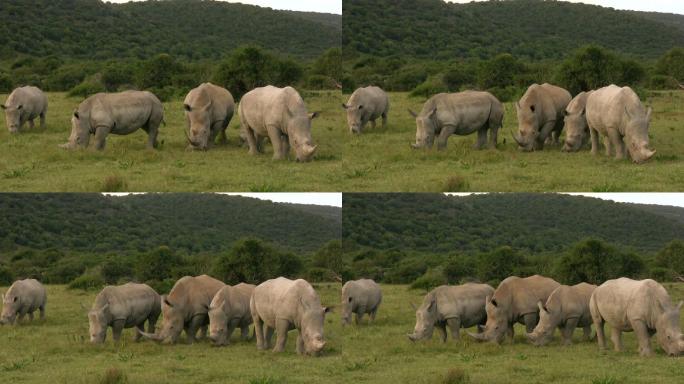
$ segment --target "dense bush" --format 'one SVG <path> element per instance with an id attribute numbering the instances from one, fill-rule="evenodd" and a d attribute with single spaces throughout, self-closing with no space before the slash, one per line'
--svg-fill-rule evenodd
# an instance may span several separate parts
<path id="1" fill-rule="evenodd" d="M 676 239 L 670 242 L 661 250 L 655 255 L 655 263 L 657 267 L 663 268 L 671 271 L 671 275 L 684 277 L 684 241 Z"/>
<path id="2" fill-rule="evenodd" d="M 645 270 L 645 264 L 643 259 L 634 253 L 621 251 L 611 245 L 596 239 L 591 239 L 580 242 L 567 253 L 558 260 L 555 275 L 559 281 L 569 284 L 576 284 L 582 282 L 586 282 L 594 284 L 600 284 L 607 280 L 622 277 L 638 278 Z"/>
<path id="3" fill-rule="evenodd" d="M 429 291 L 438 286 L 443 285 L 448 283 L 444 273 L 441 269 L 435 269 L 431 268 L 426 271 L 423 275 L 419 277 L 411 283 L 410 288 L 413 289 L 419 289 Z"/>
<path id="4" fill-rule="evenodd" d="M 94 290 L 100 289 L 106 284 L 99 273 L 91 272 L 86 272 L 86 273 L 75 279 L 68 284 L 68 289 Z"/>
<path id="5" fill-rule="evenodd" d="M 139 281 L 158 280 L 163 280 L 169 278 L 174 277 L 172 273 L 174 269 L 183 264 L 182 258 L 167 246 L 162 246 L 155 249 L 136 258 L 135 271 L 136 276 Z"/>
<path id="6" fill-rule="evenodd" d="M 669 76 L 679 82 L 684 82 L 684 47 L 675 47 L 664 54 L 658 61 L 656 65 L 656 72 L 661 75 Z M 679 85 L 677 84 L 674 88 Z"/>

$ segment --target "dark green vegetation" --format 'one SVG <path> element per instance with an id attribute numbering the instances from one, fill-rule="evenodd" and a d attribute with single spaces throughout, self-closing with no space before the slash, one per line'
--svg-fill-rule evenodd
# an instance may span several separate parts
<path id="1" fill-rule="evenodd" d="M 344 260 L 338 267 L 338 273 L 370 277 L 390 283 L 413 283 L 415 287 L 429 288 L 436 285 L 473 279 L 495 283 L 510 275 L 545 274 L 567 284 L 585 281 L 597 283 L 620 276 L 649 277 L 672 281 L 684 275 L 684 224 L 670 217 L 684 213 L 683 208 L 669 207 L 669 213 L 664 213 L 664 208 L 651 209 L 590 198 L 550 194 L 494 194 L 459 197 L 434 194 L 345 194 L 343 230 Z"/>
<path id="2" fill-rule="evenodd" d="M 536 347 L 527 343 L 523 327 L 517 326 L 515 344 L 506 343 L 501 346 L 475 342 L 463 334 L 460 340 L 443 344 L 436 335 L 429 341 L 411 343 L 405 335 L 413 329 L 416 316 L 409 303 L 420 303 L 425 292 L 397 285 L 382 285 L 384 297 L 374 325 L 341 327 L 339 312 L 330 313 L 325 322 L 326 349 L 320 358 L 306 358 L 295 354 L 295 331 L 290 333 L 285 353 L 275 354 L 269 351 L 257 351 L 254 341 L 242 342 L 235 339 L 229 347 L 217 348 L 204 341 L 195 344 L 159 345 L 152 342 L 134 343 L 132 330 L 126 329 L 121 343 L 113 343 L 110 336 L 104 345 L 89 345 L 87 313 L 80 305 L 90 306 L 97 292 L 69 290 L 62 286 L 49 285 L 47 319 L 42 322 L 14 327 L 0 327 L 0 374 L 7 383 L 69 383 L 80 384 L 113 383 L 183 384 L 188 383 L 294 384 L 348 383 L 482 384 L 486 383 L 565 384 L 588 383 L 600 384 L 625 383 L 671 384 L 681 381 L 681 358 L 669 358 L 657 348 L 655 357 L 640 358 L 633 333 L 624 333 L 625 352 L 599 351 L 596 342 L 582 342 L 578 331 L 572 346 L 561 346 L 558 336 L 547 347 Z M 316 284 L 324 305 L 338 305 L 341 288 L 339 284 Z M 664 284 L 674 301 L 684 300 L 684 284 Z"/>

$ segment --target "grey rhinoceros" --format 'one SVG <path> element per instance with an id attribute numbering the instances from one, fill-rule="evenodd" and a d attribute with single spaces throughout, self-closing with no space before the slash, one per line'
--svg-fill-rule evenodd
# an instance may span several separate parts
<path id="1" fill-rule="evenodd" d="M 490 93 L 477 91 L 466 91 L 458 93 L 440 93 L 430 98 L 424 105 L 419 115 L 409 109 L 410 114 L 416 119 L 416 142 L 410 146 L 415 149 L 432 147 L 436 136 L 438 149 L 446 149 L 448 139 L 452 134 L 463 136 L 478 132 L 478 137 L 475 147 L 480 150 L 485 147 L 487 140 L 487 134 L 489 130 L 489 147 L 496 148 L 498 132 L 502 125 L 504 113 L 504 108 L 500 101 Z"/>
<path id="2" fill-rule="evenodd" d="M 156 291 L 146 284 L 129 283 L 119 286 L 107 286 L 98 294 L 88 314 L 89 322 L 90 342 L 95 343 L 101 343 L 105 341 L 108 327 L 112 328 L 113 340 L 119 341 L 124 328 L 135 328 L 140 331 L 144 331 L 144 325 L 147 321 L 149 333 L 154 333 L 156 323 L 161 312 L 161 300 Z M 135 338 L 137 342 L 141 337 L 140 333 L 136 332 Z"/>
<path id="3" fill-rule="evenodd" d="M 32 86 L 26 86 L 14 89 L 7 99 L 4 104 L 0 106 L 5 112 L 6 124 L 10 133 L 17 133 L 22 129 L 24 124 L 28 122 L 31 129 L 35 127 L 34 120 L 39 117 L 40 119 L 40 127 L 44 128 L 45 126 L 48 103 L 47 97 L 39 88 Z"/>
<path id="4" fill-rule="evenodd" d="M 350 133 L 357 134 L 361 134 L 364 128 L 369 121 L 374 129 L 375 128 L 377 119 L 382 117 L 382 129 L 386 128 L 389 110 L 389 98 L 385 91 L 378 87 L 374 86 L 359 88 L 352 94 L 346 104 L 342 105 L 347 114 L 347 120 Z"/>
<path id="5" fill-rule="evenodd" d="M 216 137 L 220 135 L 220 141 L 227 142 L 226 130 L 234 114 L 235 108 L 234 98 L 228 90 L 210 83 L 204 83 L 189 92 L 184 101 L 184 108 L 189 130 L 187 137 L 191 149 L 198 149 L 205 150 L 214 144 Z"/>
<path id="6" fill-rule="evenodd" d="M 273 147 L 274 153 L 273 158 L 278 160 L 287 158 L 291 147 L 294 148 L 297 161 L 307 162 L 312 160 L 317 148 L 313 143 L 311 135 L 311 121 L 318 116 L 318 113 L 308 113 L 305 103 L 299 93 L 292 87 L 279 88 L 271 86 L 254 89 L 243 96 L 239 104 L 238 111 L 241 122 L 241 128 L 249 146 L 249 154 L 255 155 L 262 151 L 261 145 L 262 139 L 268 137 Z"/>
<path id="7" fill-rule="evenodd" d="M 588 142 L 590 135 L 586 115 L 586 105 L 587 99 L 591 92 L 581 92 L 571 100 L 564 112 L 564 129 L 566 133 L 566 139 L 562 151 L 567 152 L 575 152 L 579 150 Z"/>
<path id="8" fill-rule="evenodd" d="M 359 324 L 365 314 L 370 314 L 370 321 L 374 321 L 379 307 L 382 301 L 382 294 L 380 286 L 374 281 L 370 279 L 361 279 L 357 280 L 347 281 L 342 288 L 341 301 L 342 307 L 341 316 L 343 325 L 347 325 L 351 324 L 352 314 L 356 314 L 355 323 Z"/>
<path id="9" fill-rule="evenodd" d="M 232 334 L 235 329 L 240 327 L 242 340 L 247 340 L 249 337 L 249 327 L 252 322 L 252 317 L 250 309 L 250 300 L 256 285 L 241 283 L 234 286 L 227 285 L 220 289 L 213 298 L 209 307 L 209 339 L 216 345 L 228 345 Z"/>
<path id="10" fill-rule="evenodd" d="M 34 317 L 33 313 L 38 309 L 42 320 L 45 316 L 45 310 L 47 298 L 46 290 L 41 283 L 34 279 L 17 280 L 12 284 L 6 293 L 2 295 L 3 308 L 0 314 L 0 324 L 7 324 L 11 325 L 17 321 L 22 321 L 24 317 L 28 314 L 30 320 L 32 321 Z"/>
<path id="11" fill-rule="evenodd" d="M 604 136 L 607 157 L 611 155 L 614 150 L 616 159 L 624 159 L 629 154 L 634 163 L 644 163 L 654 156 L 657 151 L 649 149 L 649 126 L 652 112 L 652 108 L 645 109 L 637 95 L 630 87 L 620 87 L 611 85 L 592 92 L 587 99 L 586 116 L 591 135 L 592 149 L 592 154 L 598 154 L 599 148 L 599 135 Z"/>
<path id="12" fill-rule="evenodd" d="M 485 309 L 485 299 L 493 295 L 495 289 L 487 284 L 467 283 L 459 286 L 441 286 L 434 289 L 426 295 L 420 307 L 416 309 L 416 323 L 413 333 L 407 335 L 411 342 L 431 338 L 435 325 L 440 332 L 442 341 L 447 342 L 447 325 L 451 332 L 452 339 L 456 341 L 460 336 L 460 328 L 485 325 L 487 317 Z"/>
<path id="13" fill-rule="evenodd" d="M 106 139 L 109 134 L 126 135 L 133 133 L 139 129 L 143 129 L 148 135 L 147 148 L 157 148 L 157 139 L 159 127 L 163 121 L 163 105 L 154 94 L 146 91 L 126 91 L 119 93 L 99 93 L 89 97 L 81 103 L 72 116 L 72 129 L 68 142 L 59 146 L 65 149 L 87 148 L 89 144 L 91 135 L 95 135 L 95 149 L 104 150 Z"/>
<path id="14" fill-rule="evenodd" d="M 514 323 L 524 324 L 528 333 L 533 331 L 539 320 L 539 314 L 538 301 L 546 302 L 551 293 L 561 285 L 552 279 L 538 275 L 523 278 L 512 276 L 507 278 L 501 282 L 491 297 L 487 297 L 486 304 L 487 321 L 483 333 L 475 334 L 468 331 L 469 335 L 478 340 L 489 341 L 500 344 L 507 334 L 513 339 L 514 333 Z"/>
<path id="15" fill-rule="evenodd" d="M 684 301 L 680 301 L 677 305 L 673 304 L 665 288 L 654 280 L 648 279 L 639 281 L 626 278 L 621 278 L 613 280 L 609 280 L 596 288 L 590 299 L 590 311 L 596 330 L 599 347 L 604 350 L 606 346 L 604 330 L 604 324 L 608 323 L 612 329 L 611 339 L 616 351 L 623 351 L 622 332 L 635 332 L 639 347 L 640 355 L 647 356 L 652 354 L 650 339 L 655 332 L 658 343 L 668 355 L 675 356 L 684 354 L 684 336 L 681 331 L 680 324 L 680 311 L 684 305 Z"/>
<path id="16" fill-rule="evenodd" d="M 168 295 L 161 296 L 163 320 L 161 330 L 157 333 L 148 333 L 137 331 L 147 338 L 155 341 L 175 343 L 183 330 L 185 330 L 187 342 L 192 344 L 196 339 L 197 332 L 201 329 L 202 337 L 206 336 L 209 320 L 208 313 L 211 302 L 215 295 L 225 284 L 218 280 L 206 275 L 196 277 L 186 276 L 177 281 Z"/>
<path id="17" fill-rule="evenodd" d="M 558 143 L 560 138 L 564 123 L 563 113 L 572 98 L 571 94 L 565 89 L 546 83 L 541 85 L 535 84 L 530 86 L 522 97 L 516 104 L 517 115 L 519 127 L 518 134 L 514 133 L 513 137 L 522 151 L 542 150 L 545 143 Z"/>
<path id="18" fill-rule="evenodd" d="M 540 319 L 533 332 L 527 334 L 528 339 L 534 344 L 540 346 L 548 344 L 551 340 L 556 327 L 560 330 L 564 346 L 572 344 L 572 335 L 576 328 L 583 328 L 585 341 L 591 339 L 591 328 L 592 320 L 589 308 L 590 297 L 597 286 L 586 283 L 581 283 L 573 286 L 562 285 L 554 290 L 545 302 L 538 301 Z"/>
<path id="19" fill-rule="evenodd" d="M 280 352 L 284 351 L 287 339 L 287 333 L 294 328 L 300 332 L 297 338 L 296 349 L 298 354 L 319 355 L 326 344 L 323 335 L 324 318 L 330 309 L 322 306 L 319 296 L 311 285 L 306 281 L 301 279 L 295 280 L 281 277 L 264 282 L 256 287 L 252 296 L 250 307 L 254 323 L 258 350 L 270 349 L 273 332 L 277 332 L 277 340 L 272 352 Z"/>

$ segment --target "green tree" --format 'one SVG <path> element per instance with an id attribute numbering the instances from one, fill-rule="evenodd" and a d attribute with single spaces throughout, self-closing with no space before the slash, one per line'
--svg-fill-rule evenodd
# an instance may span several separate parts
<path id="1" fill-rule="evenodd" d="M 658 74 L 665 75 L 672 77 L 681 83 L 684 83 L 684 47 L 675 47 L 666 52 L 658 61 L 656 65 L 656 71 Z"/>
<path id="2" fill-rule="evenodd" d="M 157 88 L 161 88 L 173 85 L 172 81 L 174 76 L 182 72 L 182 65 L 175 60 L 171 55 L 165 54 L 160 54 L 146 61 L 142 62 L 136 72 L 136 83 L 140 89 Z"/>
<path id="3" fill-rule="evenodd" d="M 339 240 L 332 240 L 327 243 L 313 255 L 312 264 L 315 267 L 324 268 L 332 271 L 339 275 L 346 269 L 342 254 L 342 242 Z"/>
<path id="4" fill-rule="evenodd" d="M 586 282 L 594 284 L 600 284 L 607 280 L 622 277 L 637 277 L 644 271 L 645 267 L 643 259 L 634 253 L 623 252 L 601 240 L 595 239 L 588 239 L 578 243 L 568 252 L 559 259 L 554 274 L 558 280 L 566 284 L 576 284 L 582 282 Z"/>
<path id="5" fill-rule="evenodd" d="M 658 252 L 655 258 L 655 262 L 658 267 L 669 269 L 679 276 L 684 276 L 684 241 L 676 239 L 665 245 L 665 247 Z"/>
<path id="6" fill-rule="evenodd" d="M 342 76 L 342 48 L 331 48 L 326 51 L 316 59 L 312 66 L 311 73 L 315 75 L 319 75 L 327 77 L 336 83 L 340 83 Z"/>
<path id="7" fill-rule="evenodd" d="M 216 261 L 212 269 L 212 275 L 230 284 L 242 282 L 257 284 L 269 279 L 281 276 L 288 277 L 293 277 L 301 271 L 303 264 L 297 256 L 291 253 L 283 253 L 279 252 L 261 240 L 251 238 L 241 240 L 236 243 L 230 253 L 220 257 Z"/>
<path id="8" fill-rule="evenodd" d="M 520 270 L 526 265 L 526 259 L 518 252 L 507 246 L 503 246 L 498 248 L 491 252 L 482 254 L 478 258 L 478 264 L 477 269 L 480 280 L 485 282 L 494 281 L 499 282 L 507 277 L 519 274 Z"/>
<path id="9" fill-rule="evenodd" d="M 136 276 L 139 281 L 160 280 L 180 276 L 172 276 L 172 270 L 177 266 L 182 264 L 182 259 L 177 255 L 168 246 L 161 246 L 147 253 L 141 254 L 137 259 L 135 267 Z"/>
<path id="10" fill-rule="evenodd" d="M 479 69 L 478 76 L 478 81 L 481 88 L 486 89 L 497 87 L 504 88 L 513 85 L 516 75 L 525 70 L 524 65 L 513 56 L 510 54 L 500 54 L 491 60 L 482 62 Z"/>

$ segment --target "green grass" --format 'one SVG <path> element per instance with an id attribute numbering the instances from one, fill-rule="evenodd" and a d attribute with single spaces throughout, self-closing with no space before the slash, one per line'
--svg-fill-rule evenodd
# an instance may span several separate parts
<path id="1" fill-rule="evenodd" d="M 229 191 L 342 191 L 339 177 L 342 160 L 343 143 L 349 138 L 343 123 L 344 117 L 340 107 L 341 97 L 339 92 L 301 92 L 310 111 L 322 111 L 321 116 L 313 122 L 312 136 L 319 149 L 315 162 L 300 164 L 292 161 L 272 161 L 271 145 L 266 145 L 266 154 L 256 157 L 249 156 L 246 147 L 242 147 L 238 135 L 239 119 L 236 114 L 228 129 L 229 143 L 205 152 L 186 151 L 186 141 L 183 130 L 187 128 L 181 101 L 164 102 L 166 126 L 161 126 L 159 139 L 164 143 L 158 151 L 145 150 L 146 135 L 142 130 L 128 136 L 109 136 L 105 151 L 98 153 L 92 149 L 69 152 L 57 147 L 67 141 L 70 130 L 70 115 L 80 102 L 81 98 L 70 98 L 61 93 L 50 93 L 47 129 L 40 128 L 17 135 L 10 135 L 6 129 L 3 116 L 0 126 L 0 190 L 41 192 L 160 191 L 204 192 Z M 7 95 L 0 95 L 0 100 L 5 100 Z"/>
<path id="2" fill-rule="evenodd" d="M 375 325 L 341 328 L 338 311 L 327 318 L 325 332 L 328 343 L 324 356 L 317 358 L 297 356 L 294 350 L 295 331 L 290 333 L 287 350 L 283 355 L 257 351 L 253 342 L 237 342 L 225 348 L 214 348 L 204 341 L 194 345 L 158 345 L 152 342 L 133 343 L 131 329 L 124 331 L 124 341 L 116 345 L 109 339 L 105 345 L 95 346 L 88 343 L 88 324 L 85 309 L 80 305 L 90 306 L 96 292 L 71 291 L 61 286 L 48 286 L 47 318 L 42 322 L 14 327 L 0 326 L 0 377 L 7 383 L 184 383 L 191 382 L 214 383 L 307 383 L 350 382 L 387 383 L 626 383 L 674 383 L 681 379 L 682 358 L 669 358 L 658 349 L 655 357 L 639 358 L 634 334 L 625 334 L 626 352 L 599 351 L 595 342 L 580 342 L 580 332 L 576 332 L 575 345 L 568 347 L 559 346 L 558 338 L 548 347 L 533 347 L 526 343 L 519 326 L 514 346 L 508 342 L 501 346 L 473 342 L 464 334 L 459 342 L 440 343 L 435 333 L 434 340 L 412 344 L 404 335 L 413 328 L 415 318 L 409 302 L 418 303 L 424 293 L 409 290 L 404 286 L 383 286 L 384 300 Z M 326 306 L 339 302 L 339 284 L 321 284 L 316 286 Z M 676 300 L 684 298 L 684 284 L 667 284 L 666 288 Z"/>
<path id="3" fill-rule="evenodd" d="M 473 150 L 476 135 L 450 137 L 446 151 L 428 150 L 413 151 L 408 145 L 415 140 L 415 120 L 408 114 L 407 109 L 419 111 L 426 99 L 409 97 L 406 93 L 390 93 L 391 105 L 388 128 L 373 130 L 367 128 L 364 135 L 348 139 L 344 175 L 348 182 L 344 191 L 414 192 L 443 191 L 517 191 L 562 192 L 585 191 L 608 192 L 637 191 L 681 191 L 684 186 L 684 92 L 660 92 L 646 102 L 654 107 L 654 120 L 651 125 L 651 144 L 658 152 L 654 160 L 640 167 L 628 161 L 616 161 L 603 155 L 595 157 L 586 149 L 578 153 L 561 153 L 559 146 L 549 147 L 542 152 L 526 153 L 519 152 L 509 131 L 518 128 L 514 105 L 507 102 L 503 128 L 500 132 L 498 150 Z"/>

